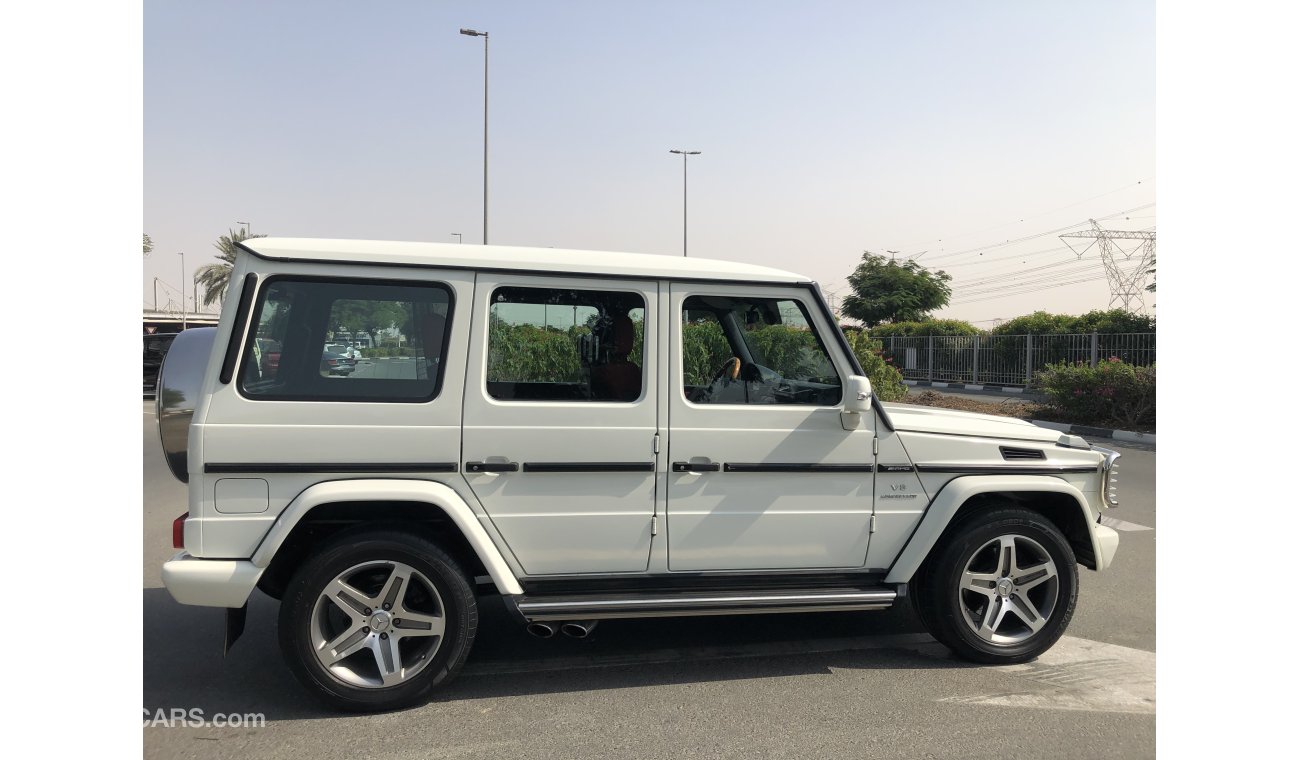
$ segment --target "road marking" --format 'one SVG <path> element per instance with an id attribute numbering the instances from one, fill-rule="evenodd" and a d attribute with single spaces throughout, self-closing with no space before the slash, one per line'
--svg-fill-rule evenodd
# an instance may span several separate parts
<path id="1" fill-rule="evenodd" d="M 1156 709 L 1155 673 L 1156 655 L 1152 652 L 1066 636 L 1034 661 L 1026 664 L 1005 666 L 977 666 L 976 670 L 1007 676 L 1023 682 L 1026 688 L 972 695 L 941 698 L 938 702 L 952 704 L 973 704 L 1004 707 L 1154 714 Z"/>
<path id="2" fill-rule="evenodd" d="M 1116 530 L 1128 532 L 1154 530 L 1150 527 L 1128 522 L 1107 516 L 1103 516 L 1100 520 L 1101 524 Z"/>

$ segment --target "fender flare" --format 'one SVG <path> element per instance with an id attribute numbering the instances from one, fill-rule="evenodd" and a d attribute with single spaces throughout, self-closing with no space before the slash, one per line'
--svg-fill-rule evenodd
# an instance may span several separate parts
<path id="1" fill-rule="evenodd" d="M 250 559 L 258 569 L 265 569 L 295 526 L 314 508 L 325 504 L 352 501 L 407 501 L 433 505 L 441 509 L 451 518 L 480 559 L 500 593 L 504 595 L 522 595 L 524 590 L 472 510 L 454 490 L 444 484 L 420 480 L 360 479 L 319 483 L 304 490 L 281 512 Z"/>
<path id="2" fill-rule="evenodd" d="M 886 576 L 885 583 L 905 583 L 909 582 L 962 505 L 975 496 L 988 493 L 1037 492 L 1061 493 L 1072 497 L 1081 509 L 1100 571 L 1104 556 L 1098 538 L 1095 519 L 1082 492 L 1070 483 L 1055 477 L 992 476 L 976 475 L 955 478 L 942 487 L 930 504 L 912 536 Z"/>

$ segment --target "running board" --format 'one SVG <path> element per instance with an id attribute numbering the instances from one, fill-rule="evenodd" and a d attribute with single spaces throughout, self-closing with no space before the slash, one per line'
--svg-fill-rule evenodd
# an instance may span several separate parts
<path id="1" fill-rule="evenodd" d="M 515 598 L 515 605 L 526 621 L 588 620 L 632 618 L 866 610 L 886 609 L 892 606 L 897 596 L 896 590 L 888 588 L 811 588 L 807 589 L 786 588 L 768 591 L 718 592 L 640 593 L 551 595 L 527 595 Z"/>

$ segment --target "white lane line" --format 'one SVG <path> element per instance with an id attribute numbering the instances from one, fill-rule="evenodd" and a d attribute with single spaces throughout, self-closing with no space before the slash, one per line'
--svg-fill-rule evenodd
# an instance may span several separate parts
<path id="1" fill-rule="evenodd" d="M 1123 531 L 1141 531 L 1154 530 L 1150 527 L 1128 522 L 1107 516 L 1103 516 L 1100 520 L 1101 524 L 1116 530 Z"/>
<path id="2" fill-rule="evenodd" d="M 1008 676 L 1021 682 L 1022 688 L 973 695 L 942 698 L 939 702 L 953 704 L 973 704 L 1002 707 L 1155 714 L 1156 708 L 1156 653 L 1066 636 L 1033 662 L 1008 666 L 981 666 L 974 669 Z"/>

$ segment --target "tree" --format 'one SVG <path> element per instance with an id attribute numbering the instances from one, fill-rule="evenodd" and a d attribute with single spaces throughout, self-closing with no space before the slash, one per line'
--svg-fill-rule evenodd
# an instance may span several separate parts
<path id="1" fill-rule="evenodd" d="M 150 237 L 147 233 L 143 233 L 143 255 L 149 255 L 155 247 Z"/>
<path id="2" fill-rule="evenodd" d="M 1156 282 L 1155 278 L 1156 272 L 1156 260 L 1153 256 L 1151 263 L 1151 268 L 1144 273 L 1152 276 L 1152 281 L 1144 288 L 1149 292 L 1156 292 Z"/>
<path id="3" fill-rule="evenodd" d="M 844 297 L 842 313 L 872 327 L 883 322 L 922 321 L 927 320 L 929 312 L 947 305 L 952 291 L 948 284 L 952 277 L 943 271 L 931 272 L 914 261 L 901 262 L 865 251 L 861 262 L 847 280 L 854 293 Z"/>
<path id="4" fill-rule="evenodd" d="M 218 250 L 219 263 L 204 265 L 197 270 L 194 277 L 195 284 L 202 285 L 204 289 L 203 305 L 207 306 L 215 301 L 224 300 L 233 266 L 238 251 L 236 244 L 248 239 L 267 236 L 263 234 L 249 235 L 246 230 L 230 230 L 229 234 L 221 236 L 214 245 Z"/>

